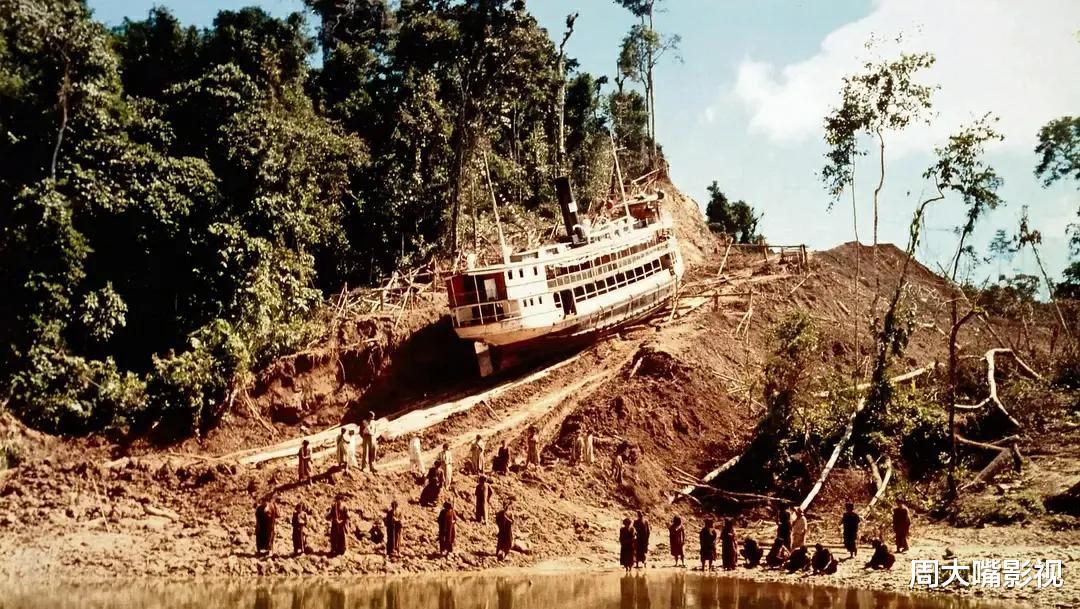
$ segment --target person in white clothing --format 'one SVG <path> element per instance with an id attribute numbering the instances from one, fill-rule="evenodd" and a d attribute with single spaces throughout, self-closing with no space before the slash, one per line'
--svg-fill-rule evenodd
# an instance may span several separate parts
<path id="1" fill-rule="evenodd" d="M 423 476 L 425 473 L 425 466 L 423 458 L 420 436 L 415 434 L 410 440 L 409 445 L 409 451 L 411 463 L 415 473 L 419 476 Z"/>
<path id="2" fill-rule="evenodd" d="M 441 452 L 439 454 L 438 460 L 443 472 L 443 482 L 445 487 L 450 487 L 452 482 L 453 467 L 452 458 L 452 454 L 448 443 L 443 443 Z"/>

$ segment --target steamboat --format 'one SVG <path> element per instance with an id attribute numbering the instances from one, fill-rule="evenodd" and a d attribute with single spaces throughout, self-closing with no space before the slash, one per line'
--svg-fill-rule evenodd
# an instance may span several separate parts
<path id="1" fill-rule="evenodd" d="M 504 263 L 469 269 L 451 276 L 447 282 L 451 321 L 458 336 L 475 343 L 479 356 L 493 346 L 500 351 L 531 350 L 590 336 L 648 316 L 666 305 L 675 295 L 684 267 L 670 216 L 660 210 L 664 192 L 623 199 L 618 207 L 622 215 L 593 222 L 580 220 L 568 179 L 558 178 L 555 186 L 567 234 L 561 240 L 532 250 L 509 252 L 504 248 Z"/>

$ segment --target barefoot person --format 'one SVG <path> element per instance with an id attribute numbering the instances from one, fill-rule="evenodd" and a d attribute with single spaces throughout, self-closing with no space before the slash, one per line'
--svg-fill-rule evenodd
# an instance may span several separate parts
<path id="1" fill-rule="evenodd" d="M 635 533 L 635 562 L 637 567 L 644 568 L 646 561 L 649 548 L 650 536 L 650 527 L 642 512 L 638 510 L 636 519 L 633 524 Z"/>
<path id="2" fill-rule="evenodd" d="M 590 431 L 585 438 L 585 447 L 584 460 L 587 465 L 592 465 L 595 461 L 595 439 L 593 434 Z"/>
<path id="3" fill-rule="evenodd" d="M 328 519 L 330 526 L 329 530 L 330 556 L 339 556 L 345 554 L 347 550 L 347 545 L 349 518 L 348 512 L 343 500 L 343 495 L 338 494 L 335 498 L 334 502 L 328 514 Z"/>
<path id="4" fill-rule="evenodd" d="M 782 567 L 786 564 L 789 554 L 788 550 L 782 539 L 778 537 L 774 541 L 765 559 L 766 567 L 768 568 L 777 569 Z"/>
<path id="5" fill-rule="evenodd" d="M 437 459 L 437 464 L 440 468 L 442 472 L 443 484 L 447 487 L 452 487 L 453 465 L 453 456 L 448 443 L 444 443 Z"/>
<path id="6" fill-rule="evenodd" d="M 336 439 L 335 450 L 337 465 L 338 469 L 347 473 L 349 472 L 348 449 L 348 428 L 343 426 L 340 430 L 340 432 Z"/>
<path id="7" fill-rule="evenodd" d="M 510 511 L 510 506 L 508 504 L 496 514 L 495 521 L 497 528 L 497 537 L 496 558 L 499 560 L 506 558 L 512 550 L 514 541 L 513 526 L 514 519 Z"/>
<path id="8" fill-rule="evenodd" d="M 505 440 L 502 440 L 493 462 L 493 472 L 497 474 L 508 474 L 511 462 L 511 456 Z"/>
<path id="9" fill-rule="evenodd" d="M 743 543 L 743 547 L 739 554 L 745 559 L 745 567 L 753 569 L 759 566 L 763 555 L 763 552 L 757 541 L 751 538 L 746 538 Z"/>
<path id="10" fill-rule="evenodd" d="M 714 566 L 714 562 L 716 558 L 716 552 L 717 534 L 713 527 L 713 521 L 710 519 L 706 519 L 704 525 L 699 534 L 700 556 L 702 572 L 704 571 L 707 563 L 710 571 L 715 570 Z"/>
<path id="11" fill-rule="evenodd" d="M 540 455 L 538 433 L 535 427 L 531 427 L 527 439 L 527 449 L 526 468 L 540 465 Z"/>
<path id="12" fill-rule="evenodd" d="M 309 441 L 306 438 L 302 443 L 298 453 L 298 482 L 305 484 L 310 483 L 311 474 L 312 454 Z"/>
<path id="13" fill-rule="evenodd" d="M 824 574 L 829 575 L 837 573 L 838 562 L 829 550 L 819 543 L 815 545 L 815 551 L 811 562 L 813 570 L 813 574 L 818 575 Z"/>
<path id="14" fill-rule="evenodd" d="M 419 504 L 424 507 L 433 507 L 436 505 L 444 485 L 444 477 L 442 464 L 438 462 L 429 469 L 427 476 L 426 483 L 421 492 L 419 500 Z"/>
<path id="15" fill-rule="evenodd" d="M 798 571 L 804 571 L 810 569 L 811 563 L 808 547 L 804 546 L 793 549 L 788 557 L 785 567 L 788 573 L 794 573 Z"/>
<path id="16" fill-rule="evenodd" d="M 680 566 L 680 561 L 685 568 L 685 558 L 684 554 L 685 540 L 685 530 L 680 516 L 675 516 L 669 528 L 669 547 L 672 555 L 675 561 L 675 566 Z"/>
<path id="17" fill-rule="evenodd" d="M 479 523 L 488 523 L 488 507 L 493 491 L 489 482 L 486 476 L 480 475 L 475 490 L 475 521 Z"/>
<path id="18" fill-rule="evenodd" d="M 909 538 L 911 523 L 910 514 L 906 503 L 901 499 L 897 504 L 893 511 L 892 522 L 897 552 L 906 552 L 909 548 Z"/>
<path id="19" fill-rule="evenodd" d="M 484 470 L 484 466 L 486 447 L 480 435 L 476 435 L 474 440 L 470 447 L 469 462 L 472 473 L 477 474 L 482 474 Z"/>
<path id="20" fill-rule="evenodd" d="M 878 570 L 890 570 L 895 563 L 896 559 L 895 555 L 890 551 L 885 543 L 880 539 L 875 539 L 870 543 L 874 549 L 872 556 L 869 562 L 865 564 L 864 568 Z"/>
<path id="21" fill-rule="evenodd" d="M 362 472 L 366 467 L 372 473 L 376 472 L 375 464 L 377 457 L 377 425 L 374 412 L 369 411 L 365 419 L 361 425 L 362 447 L 362 455 L 360 469 Z"/>
<path id="22" fill-rule="evenodd" d="M 727 519 L 723 527 L 721 535 L 721 550 L 722 568 L 725 570 L 734 570 L 737 565 L 737 558 L 738 552 L 733 520 Z"/>
<path id="23" fill-rule="evenodd" d="M 437 519 L 438 529 L 438 539 L 439 551 L 442 556 L 448 556 L 453 554 L 456 537 L 456 513 L 450 500 L 444 502 L 443 507 Z"/>
<path id="24" fill-rule="evenodd" d="M 790 551 L 794 549 L 792 545 L 792 537 L 791 516 L 787 509 L 782 507 L 779 511 L 777 517 L 777 537 L 783 540 L 784 544 Z"/>
<path id="25" fill-rule="evenodd" d="M 858 531 L 861 519 L 855 512 L 853 503 L 849 502 L 845 506 L 845 512 L 841 519 L 844 547 L 849 553 L 849 558 L 855 558 L 857 555 L 857 545 Z"/>
<path id="26" fill-rule="evenodd" d="M 292 529 L 293 554 L 298 556 L 307 553 L 307 547 L 306 532 L 307 518 L 306 507 L 301 503 L 296 503 L 291 521 Z"/>
<path id="27" fill-rule="evenodd" d="M 384 516 L 383 521 L 385 532 L 385 556 L 389 559 L 398 558 L 400 551 L 401 540 L 402 534 L 402 524 L 398 514 L 398 505 L 397 501 L 393 501 Z"/>
<path id="28" fill-rule="evenodd" d="M 278 516 L 278 512 L 275 499 L 271 494 L 260 502 L 256 509 L 256 545 L 257 553 L 261 556 L 267 556 L 272 554 L 275 537 L 275 529 Z"/>
<path id="29" fill-rule="evenodd" d="M 635 530 L 629 518 L 624 518 L 619 534 L 620 552 L 620 564 L 624 569 L 626 574 L 630 574 L 636 563 L 636 535 Z"/>
<path id="30" fill-rule="evenodd" d="M 794 516 L 791 527 L 791 539 L 792 547 L 799 547 L 805 545 L 805 541 L 807 532 L 807 521 L 804 513 L 801 507 L 794 507 Z"/>

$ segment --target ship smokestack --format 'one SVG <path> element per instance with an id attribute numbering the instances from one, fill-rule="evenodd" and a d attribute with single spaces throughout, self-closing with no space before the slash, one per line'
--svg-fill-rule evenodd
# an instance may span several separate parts
<path id="1" fill-rule="evenodd" d="M 579 222 L 576 202 L 574 198 L 569 179 L 566 175 L 555 178 L 555 184 L 556 192 L 561 211 L 568 236 L 572 244 L 577 245 L 584 243 L 584 232 Z"/>

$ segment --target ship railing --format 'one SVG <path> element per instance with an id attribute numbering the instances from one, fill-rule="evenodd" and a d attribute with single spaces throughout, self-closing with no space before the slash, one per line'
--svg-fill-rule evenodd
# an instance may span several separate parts
<path id="1" fill-rule="evenodd" d="M 666 239 L 639 252 L 622 257 L 617 257 L 609 262 L 580 271 L 557 276 L 547 280 L 547 284 L 550 289 L 555 289 L 572 284 L 606 275 L 632 264 L 640 260 L 670 249 L 671 245 L 670 239 Z M 562 267 L 573 263 L 561 263 Z"/>

